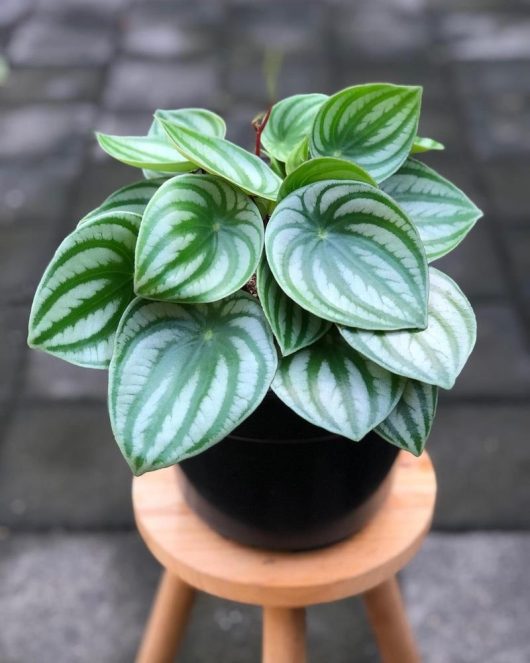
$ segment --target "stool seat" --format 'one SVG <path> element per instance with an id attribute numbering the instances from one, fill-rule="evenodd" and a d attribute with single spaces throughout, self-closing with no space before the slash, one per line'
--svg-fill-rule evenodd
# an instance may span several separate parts
<path id="1" fill-rule="evenodd" d="M 180 583 L 180 587 L 195 588 L 226 599 L 263 606 L 271 609 L 302 608 L 309 605 L 332 601 L 359 594 L 370 595 L 370 589 L 374 592 L 372 604 L 379 613 L 385 609 L 375 592 L 389 580 L 395 583 L 394 576 L 416 553 L 430 527 L 435 503 L 436 481 L 430 458 L 425 452 L 419 459 L 401 451 L 395 464 L 389 494 L 379 511 L 361 531 L 344 541 L 323 549 L 293 553 L 268 551 L 246 547 L 223 537 L 212 530 L 191 511 L 183 500 L 182 477 L 178 467 L 167 468 L 135 478 L 133 482 L 133 505 L 138 529 L 148 548 L 166 569 L 166 576 Z M 396 585 L 388 584 L 383 597 L 398 606 L 400 599 Z M 283 617 L 297 615 L 296 611 L 284 610 Z M 165 590 L 169 595 L 178 591 L 172 588 Z"/>

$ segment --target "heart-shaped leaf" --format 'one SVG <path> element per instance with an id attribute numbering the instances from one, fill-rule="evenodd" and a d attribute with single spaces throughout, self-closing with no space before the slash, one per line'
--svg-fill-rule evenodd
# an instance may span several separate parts
<path id="1" fill-rule="evenodd" d="M 426 441 L 430 433 L 437 406 L 438 394 L 438 387 L 413 380 L 408 380 L 400 400 L 394 409 L 388 416 L 375 430 L 378 434 L 392 444 L 410 452 L 416 456 L 421 454 L 425 446 Z"/>
<path id="2" fill-rule="evenodd" d="M 226 134 L 226 125 L 223 119 L 217 114 L 205 109 L 195 108 L 186 108 L 174 110 L 157 110 L 153 121 L 148 132 L 148 136 L 156 137 L 167 143 L 168 141 L 166 133 L 157 118 L 163 119 L 172 124 L 184 126 L 199 132 L 205 135 L 224 138 Z M 148 179 L 159 177 L 161 173 L 153 170 L 143 169 L 144 176 Z M 171 176 L 172 172 L 167 172 L 163 174 Z"/>
<path id="3" fill-rule="evenodd" d="M 166 139 L 166 133 L 158 120 L 163 120 L 174 125 L 183 126 L 208 136 L 223 138 L 226 134 L 226 124 L 222 117 L 211 111 L 205 109 L 195 108 L 182 108 L 184 109 L 168 110 L 158 109 L 155 113 L 155 117 L 149 130 L 148 135 L 155 136 Z"/>
<path id="4" fill-rule="evenodd" d="M 118 136 L 105 134 L 97 132 L 96 136 L 99 144 L 104 151 L 112 157 L 121 162 L 131 166 L 161 173 L 167 173 L 188 172 L 196 169 L 196 165 L 183 157 L 175 148 L 162 138 L 151 136 Z"/>
<path id="5" fill-rule="evenodd" d="M 160 118 L 161 123 L 170 139 L 185 158 L 193 162 L 197 166 L 234 184 L 252 195 L 257 195 L 270 200 L 276 200 L 281 180 L 261 159 L 229 141 L 213 137 L 205 136 L 200 133 L 184 127 L 172 124 Z"/>
<path id="6" fill-rule="evenodd" d="M 385 418 L 393 410 L 401 395 L 405 381 L 378 366 L 351 349 L 340 337 L 336 330 L 332 330 L 314 344 L 281 360 L 271 387 L 277 396 L 300 416 L 315 425 L 353 440 L 358 441 Z"/>
<path id="7" fill-rule="evenodd" d="M 105 199 L 103 203 L 80 220 L 78 225 L 82 225 L 89 220 L 102 214 L 111 211 L 126 211 L 135 213 L 142 216 L 146 206 L 153 195 L 166 179 L 160 178 L 158 179 L 152 179 L 148 181 L 142 180 L 126 186 L 116 191 Z"/>
<path id="8" fill-rule="evenodd" d="M 457 285 L 446 275 L 431 267 L 429 271 L 430 283 L 428 326 L 423 331 L 373 332 L 340 327 L 341 334 L 351 346 L 373 361 L 395 373 L 447 389 L 451 388 L 464 365 L 474 345 L 476 337 L 476 322 L 471 306 Z"/>
<path id="9" fill-rule="evenodd" d="M 440 151 L 445 149 L 445 146 L 441 143 L 431 138 L 425 137 L 416 136 L 413 143 L 411 150 L 411 154 L 418 153 L 422 153 L 428 151 Z"/>
<path id="10" fill-rule="evenodd" d="M 367 170 L 377 182 L 381 182 L 398 170 L 409 154 L 416 135 L 421 103 L 421 88 L 386 84 L 366 84 L 347 88 L 330 97 L 321 107 L 315 119 L 311 139 L 310 148 L 313 155 L 341 157 L 353 161 Z"/>
<path id="11" fill-rule="evenodd" d="M 257 291 L 266 317 L 270 324 L 275 337 L 284 356 L 288 355 L 313 343 L 327 332 L 331 328 L 331 323 L 321 319 L 304 310 L 288 297 L 281 289 L 274 278 L 265 258 L 263 258 L 258 268 L 257 275 Z"/>
<path id="12" fill-rule="evenodd" d="M 209 175 L 183 175 L 169 180 L 158 189 L 145 210 L 137 245 L 136 255 L 135 292 L 147 298 L 192 303 L 204 303 L 218 300 L 234 292 L 244 285 L 255 271 L 263 249 L 263 223 L 258 209 L 248 196 L 219 178 Z"/>
<path id="13" fill-rule="evenodd" d="M 292 151 L 300 141 L 310 133 L 315 115 L 324 102 L 329 98 L 325 94 L 298 94 L 286 98 L 273 105 L 267 124 L 261 136 L 261 143 L 269 155 L 280 161 L 285 162 Z"/>
<path id="14" fill-rule="evenodd" d="M 361 182 L 374 186 L 378 185 L 367 172 L 359 166 L 349 161 L 330 157 L 321 157 L 312 159 L 303 163 L 286 177 L 281 186 L 278 195 L 278 202 L 284 198 L 290 193 L 302 187 L 315 182 L 327 180 L 345 180 Z"/>
<path id="15" fill-rule="evenodd" d="M 417 227 L 425 248 L 428 261 L 432 261 L 448 253 L 460 243 L 483 214 L 461 190 L 433 170 L 417 160 L 408 159 L 398 172 L 382 184 L 382 189 L 393 198 L 408 215 Z"/>
<path id="16" fill-rule="evenodd" d="M 121 315 L 133 297 L 134 250 L 141 217 L 131 212 L 113 211 L 101 215 L 85 223 L 74 231 L 62 242 L 45 272 L 36 292 L 30 316 L 28 344 L 77 365 L 94 368 L 107 368 L 112 354 L 114 337 Z"/>
<path id="17" fill-rule="evenodd" d="M 366 329 L 395 329 L 424 327 L 426 323 L 427 267 L 423 248 L 415 227 L 390 197 L 373 187 L 359 183 L 325 181 L 309 185 L 290 194 L 278 204 L 266 228 L 265 242 L 268 261 L 276 280 L 287 295 L 305 309 L 324 319 Z"/>
<path id="18" fill-rule="evenodd" d="M 119 326 L 109 377 L 109 406 L 111 422 L 116 439 L 133 472 L 137 474 L 171 465 L 200 452 L 222 439 L 255 410 L 265 396 L 276 370 L 277 357 L 271 332 L 259 305 L 253 297 L 241 291 L 219 302 L 189 306 L 136 299 L 127 309 Z"/>
<path id="19" fill-rule="evenodd" d="M 288 156 L 285 166 L 286 174 L 290 174 L 303 163 L 309 159 L 309 141 L 307 136 L 297 144 Z"/>

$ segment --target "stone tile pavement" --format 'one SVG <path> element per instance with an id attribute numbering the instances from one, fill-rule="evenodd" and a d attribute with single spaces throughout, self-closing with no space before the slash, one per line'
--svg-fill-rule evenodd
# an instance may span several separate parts
<path id="1" fill-rule="evenodd" d="M 25 349 L 25 332 L 32 293 L 43 268 L 61 238 L 112 190 L 136 178 L 132 171 L 107 159 L 95 148 L 92 129 L 135 134 L 146 129 L 156 106 L 207 105 L 227 117 L 230 138 L 246 146 L 253 140 L 249 120 L 268 102 L 262 71 L 265 48 L 285 53 L 278 94 L 320 90 L 328 93 L 352 83 L 375 80 L 422 84 L 425 88 L 422 132 L 446 142 L 447 152 L 427 156 L 428 163 L 460 184 L 486 213 L 467 241 L 438 264 L 459 282 L 476 307 L 479 327 L 478 347 L 453 392 L 443 395 L 429 448 L 437 467 L 440 487 L 434 534 L 403 578 L 406 597 L 428 663 L 523 662 L 530 660 L 530 638 L 527 634 L 530 507 L 530 203 L 530 5 L 527 0 L 321 0 L 202 0 L 2 0 L 0 7 L 0 50 L 10 62 L 10 77 L 0 90 L 0 655 L 1 663 L 131 662 L 158 571 L 134 534 L 129 497 L 130 477 L 112 439 L 105 411 L 106 375 L 73 367 Z M 254 610 L 211 599 L 200 599 L 181 660 L 191 662 L 220 660 L 240 663 L 259 659 L 259 614 Z M 358 604 L 351 601 L 315 609 L 310 615 L 311 661 L 375 660 L 374 647 Z"/>

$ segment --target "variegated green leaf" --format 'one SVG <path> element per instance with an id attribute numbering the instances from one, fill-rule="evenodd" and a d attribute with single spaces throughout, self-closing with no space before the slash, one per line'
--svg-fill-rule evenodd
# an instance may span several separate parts
<path id="1" fill-rule="evenodd" d="M 111 211 L 127 211 L 142 215 L 148 202 L 159 187 L 166 180 L 162 178 L 148 180 L 142 180 L 126 186 L 109 195 L 100 206 L 90 212 L 80 221 L 78 225 L 82 225 L 87 221 L 102 214 Z"/>
<path id="2" fill-rule="evenodd" d="M 412 154 L 416 153 L 420 153 L 428 151 L 437 151 L 444 150 L 445 146 L 441 143 L 431 138 L 425 137 L 416 136 L 411 149 Z"/>
<path id="3" fill-rule="evenodd" d="M 261 137 L 261 142 L 268 154 L 282 162 L 287 161 L 288 156 L 301 140 L 309 135 L 316 113 L 329 96 L 322 94 L 298 94 L 286 98 L 274 104 L 266 126 Z"/>
<path id="4" fill-rule="evenodd" d="M 131 166 L 161 173 L 167 173 L 188 172 L 196 169 L 196 165 L 183 157 L 167 140 L 153 136 L 119 136 L 104 134 L 97 131 L 96 136 L 99 144 L 104 151 L 112 157 L 121 162 Z"/>
<path id="5" fill-rule="evenodd" d="M 265 258 L 263 258 L 258 268 L 257 275 L 257 291 L 266 317 L 270 324 L 275 337 L 284 356 L 288 355 L 315 342 L 330 329 L 331 323 L 321 319 L 304 310 L 288 297 L 281 289 L 274 278 Z"/>
<path id="6" fill-rule="evenodd" d="M 287 176 L 291 173 L 309 158 L 309 139 L 306 137 L 295 146 L 288 156 L 285 166 Z"/>
<path id="7" fill-rule="evenodd" d="M 261 159 L 227 140 L 206 136 L 187 128 L 169 123 L 161 118 L 160 121 L 169 137 L 180 152 L 197 166 L 234 184 L 248 193 L 272 200 L 276 199 L 281 180 Z"/>
<path id="8" fill-rule="evenodd" d="M 438 387 L 413 380 L 408 380 L 400 400 L 394 409 L 388 416 L 375 430 L 378 434 L 392 444 L 410 452 L 416 456 L 421 454 L 425 446 L 426 441 L 430 433 L 437 406 L 438 394 Z"/>
<path id="9" fill-rule="evenodd" d="M 421 88 L 386 84 L 369 84 L 354 86 L 341 91 L 329 98 L 320 109 L 315 119 L 310 144 L 312 154 L 318 156 L 332 156 L 341 157 L 353 161 L 368 171 L 377 182 L 381 182 L 398 170 L 409 154 L 416 135 L 421 102 Z"/>
<path id="10" fill-rule="evenodd" d="M 106 368 L 111 358 L 115 333 L 122 313 L 133 297 L 134 250 L 141 217 L 134 213 L 114 210 L 88 221 L 74 231 L 62 242 L 45 272 L 36 292 L 30 316 L 28 342 L 30 346 L 59 357 L 74 364 L 94 368 Z"/>
<path id="11" fill-rule="evenodd" d="M 352 162 L 331 157 L 322 157 L 312 159 L 303 163 L 286 177 L 281 186 L 278 195 L 278 201 L 282 200 L 290 193 L 302 187 L 315 182 L 327 180 L 345 180 L 361 182 L 377 187 L 377 184 L 366 171 Z"/>
<path id="12" fill-rule="evenodd" d="M 278 204 L 267 226 L 265 239 L 268 262 L 277 281 L 287 295 L 305 309 L 324 319 L 366 329 L 395 329 L 424 327 L 426 323 L 427 267 L 422 245 L 416 230 L 405 214 L 387 195 L 372 187 L 361 183 L 324 181 L 309 185 L 290 194 Z"/>
<path id="13" fill-rule="evenodd" d="M 195 108 L 184 108 L 175 110 L 164 110 L 160 109 L 156 111 L 154 119 L 148 131 L 148 136 L 156 137 L 167 143 L 168 139 L 164 130 L 160 123 L 156 118 L 161 118 L 173 124 L 185 126 L 206 135 L 215 137 L 224 138 L 226 133 L 226 125 L 223 119 L 217 114 L 205 109 Z M 148 179 L 159 177 L 161 173 L 154 170 L 143 169 L 144 176 Z M 165 175 L 171 176 L 172 172 L 166 172 Z"/>
<path id="14" fill-rule="evenodd" d="M 341 334 L 350 345 L 367 357 L 391 371 L 404 376 L 448 389 L 453 386 L 456 378 L 462 369 L 474 345 L 476 337 L 476 322 L 471 306 L 457 285 L 445 274 L 431 267 L 429 271 L 430 279 L 429 312 L 427 328 L 421 331 L 411 330 L 385 333 L 364 331 L 357 329 L 340 328 Z"/>
<path id="15" fill-rule="evenodd" d="M 353 440 L 357 441 L 387 417 L 400 398 L 405 381 L 366 359 L 346 344 L 336 330 L 332 330 L 314 344 L 281 360 L 271 387 L 277 396 L 299 415 L 315 425 Z"/>
<path id="16" fill-rule="evenodd" d="M 482 213 L 464 193 L 449 181 L 424 164 L 414 159 L 408 159 L 398 172 L 382 184 L 382 189 L 394 199 L 409 216 L 416 226 L 423 241 L 428 261 L 432 261 L 448 253 L 460 243 L 480 217 Z"/>
<path id="17" fill-rule="evenodd" d="M 277 357 L 271 332 L 258 303 L 253 297 L 241 291 L 219 302 L 189 306 L 136 299 L 129 307 L 120 322 L 109 377 L 109 406 L 111 422 L 116 439 L 133 472 L 139 474 L 177 463 L 204 450 L 222 439 L 256 409 L 265 396 L 276 370 Z"/>
<path id="18" fill-rule="evenodd" d="M 256 206 L 247 195 L 217 177 L 197 174 L 177 176 L 163 184 L 152 198 L 145 211 L 138 240 L 136 253 L 135 292 L 145 298 L 192 303 L 204 303 L 218 300 L 234 292 L 246 283 L 257 267 L 263 248 L 263 222 Z"/>
<path id="19" fill-rule="evenodd" d="M 195 108 L 184 108 L 175 110 L 168 110 L 158 109 L 155 113 L 155 117 L 149 130 L 148 135 L 155 136 L 166 139 L 166 133 L 159 123 L 158 118 L 172 124 L 186 127 L 205 135 L 214 137 L 223 138 L 226 134 L 226 124 L 222 117 L 211 111 L 205 109 Z"/>

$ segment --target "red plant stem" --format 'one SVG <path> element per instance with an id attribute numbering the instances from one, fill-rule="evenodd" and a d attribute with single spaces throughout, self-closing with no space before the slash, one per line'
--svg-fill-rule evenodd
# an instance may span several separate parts
<path id="1" fill-rule="evenodd" d="M 255 152 L 256 156 L 261 157 L 261 137 L 263 130 L 264 130 L 269 119 L 272 108 L 272 104 L 268 109 L 263 119 L 260 124 L 256 128 L 256 135 Z"/>

